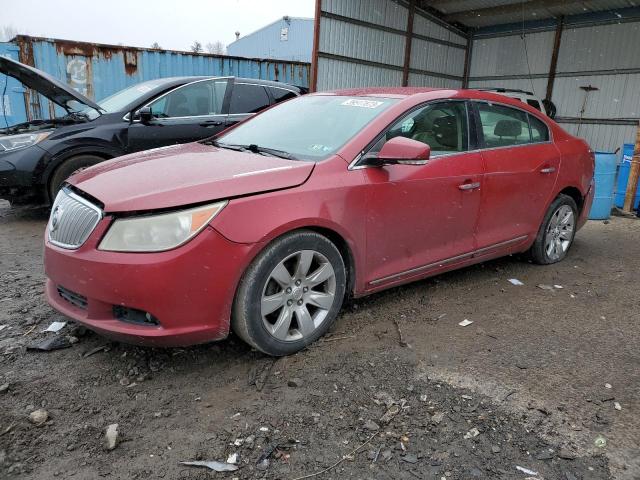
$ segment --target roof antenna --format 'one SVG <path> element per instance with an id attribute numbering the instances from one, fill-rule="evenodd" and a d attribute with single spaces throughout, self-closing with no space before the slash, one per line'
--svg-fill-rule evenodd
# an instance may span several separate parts
<path id="1" fill-rule="evenodd" d="M 586 110 L 587 101 L 590 93 L 597 90 L 598 92 L 599 88 L 591 85 L 578 87 L 585 92 L 585 94 L 580 115 L 576 136 L 578 136 L 581 128 L 582 124 L 583 117 Z"/>

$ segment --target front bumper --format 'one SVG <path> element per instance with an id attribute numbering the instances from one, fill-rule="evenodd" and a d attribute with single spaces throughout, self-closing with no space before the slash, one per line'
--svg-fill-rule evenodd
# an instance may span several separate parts
<path id="1" fill-rule="evenodd" d="M 12 200 L 15 199 L 41 196 L 41 186 L 37 183 L 38 172 L 47 153 L 36 145 L 14 151 L 0 153 L 0 198 Z"/>
<path id="2" fill-rule="evenodd" d="M 45 239 L 46 297 L 51 306 L 60 312 L 104 336 L 127 343 L 164 347 L 192 345 L 222 339 L 228 335 L 231 309 L 237 283 L 248 263 L 252 246 L 230 242 L 211 227 L 207 228 L 187 244 L 171 251 L 155 253 L 123 253 L 98 251 L 97 246 L 110 221 L 104 218 L 84 246 L 76 250 L 67 250 L 54 246 Z M 127 307 L 148 313 L 157 319 L 159 325 L 142 324 L 118 319 L 113 307 Z M 85 303 L 68 301 L 68 295 L 60 295 L 58 287 L 83 299 Z"/>

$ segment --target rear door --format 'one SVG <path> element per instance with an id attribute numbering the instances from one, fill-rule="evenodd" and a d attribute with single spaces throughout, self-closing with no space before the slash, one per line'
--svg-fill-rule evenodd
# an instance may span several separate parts
<path id="1" fill-rule="evenodd" d="M 230 96 L 227 125 L 232 125 L 249 117 L 268 107 L 271 103 L 271 99 L 264 86 L 246 81 L 234 80 L 232 90 Z"/>
<path id="2" fill-rule="evenodd" d="M 153 117 L 151 121 L 143 122 L 134 119 L 128 130 L 128 151 L 132 152 L 174 144 L 191 142 L 211 136 L 223 130 L 227 124 L 227 116 L 225 105 L 229 79 L 212 79 L 210 80 L 201 80 L 181 86 L 156 98 L 145 105 L 151 108 Z"/>
<path id="3" fill-rule="evenodd" d="M 536 233 L 553 191 L 558 173 L 560 154 L 550 138 L 550 131 L 544 122 L 524 110 L 496 103 L 474 102 L 485 169 L 480 212 L 477 230 L 477 243 L 479 249 L 496 247 L 501 248 L 523 240 L 525 236 Z"/>

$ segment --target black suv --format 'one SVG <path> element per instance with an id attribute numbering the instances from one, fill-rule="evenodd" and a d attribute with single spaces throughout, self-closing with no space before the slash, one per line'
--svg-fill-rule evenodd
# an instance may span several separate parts
<path id="1" fill-rule="evenodd" d="M 4 57 L 0 57 L 0 72 L 16 78 L 29 88 L 41 93 L 64 110 L 63 114 L 52 119 L 34 120 L 0 129 L 0 198 L 19 203 L 51 203 L 64 182 L 72 173 L 107 159 L 130 153 L 174 144 L 194 141 L 209 137 L 271 105 L 305 93 L 307 89 L 277 82 L 233 77 L 185 77 L 163 78 L 136 84 L 96 103 L 44 72 Z"/>

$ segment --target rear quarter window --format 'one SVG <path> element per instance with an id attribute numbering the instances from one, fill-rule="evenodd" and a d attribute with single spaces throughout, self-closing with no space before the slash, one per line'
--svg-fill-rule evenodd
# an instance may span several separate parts
<path id="1" fill-rule="evenodd" d="M 531 129 L 531 138 L 532 142 L 536 143 L 549 141 L 550 139 L 549 129 L 544 122 L 532 115 L 529 115 L 529 121 Z"/>

